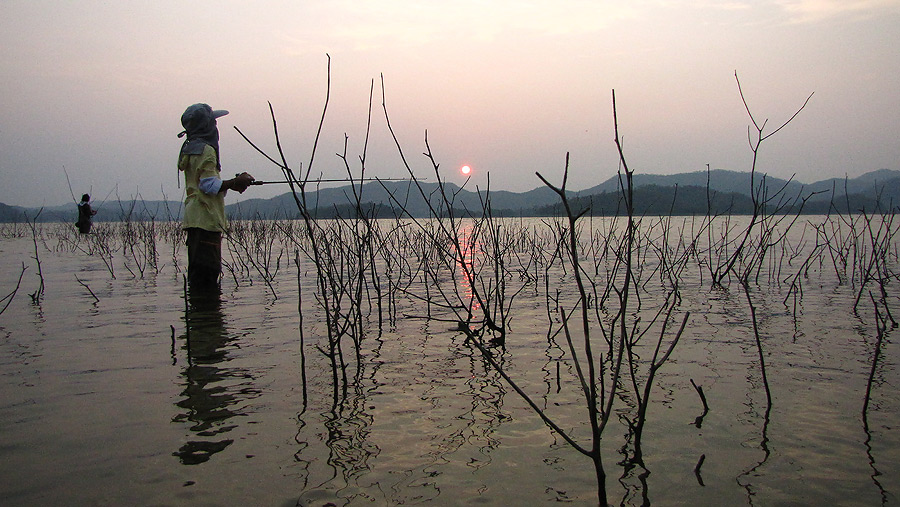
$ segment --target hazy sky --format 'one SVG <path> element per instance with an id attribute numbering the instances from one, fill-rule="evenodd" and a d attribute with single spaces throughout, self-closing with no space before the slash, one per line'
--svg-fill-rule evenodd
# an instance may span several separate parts
<path id="1" fill-rule="evenodd" d="M 406 175 L 387 129 L 381 102 L 381 74 L 391 123 L 416 174 L 434 180 L 432 168 L 423 156 L 425 132 L 446 180 L 462 184 L 459 167 L 466 163 L 474 168 L 470 185 L 484 188 L 489 171 L 491 188 L 524 191 L 540 186 L 535 170 L 559 183 L 568 151 L 571 155 L 569 188 L 580 191 L 617 173 L 610 90 L 616 89 L 619 123 L 629 166 L 637 172 L 664 174 L 717 168 L 748 171 L 752 157 L 747 140 L 748 118 L 735 83 L 736 70 L 753 113 L 771 129 L 788 119 L 813 91 L 809 105 L 792 124 L 762 145 L 758 169 L 783 178 L 793 175 L 802 182 L 859 174 L 881 168 L 900 169 L 900 0 L 745 0 L 349 1 L 114 1 L 4 0 L 0 12 L 0 203 L 26 206 L 57 205 L 72 201 L 64 169 L 77 196 L 89 191 L 97 202 L 106 196 L 183 199 L 175 164 L 180 144 L 180 115 L 189 104 L 203 102 L 232 112 L 219 121 L 224 176 L 246 169 L 259 179 L 278 179 L 281 171 L 253 150 L 232 128 L 237 126 L 262 148 L 275 152 L 268 102 L 274 106 L 284 151 L 294 169 L 307 166 L 326 94 L 327 54 L 331 55 L 331 98 L 312 172 L 334 178 L 347 175 L 340 158 L 346 133 L 349 166 L 358 175 L 365 134 L 370 86 L 374 79 L 375 92 L 366 168 L 368 176 L 393 177 Z M 269 197 L 287 190 L 284 186 L 253 187 L 239 198 Z"/>

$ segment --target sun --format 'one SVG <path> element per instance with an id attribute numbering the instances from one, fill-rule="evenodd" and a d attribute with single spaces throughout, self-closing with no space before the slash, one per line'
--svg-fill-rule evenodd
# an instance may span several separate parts
<path id="1" fill-rule="evenodd" d="M 464 165 L 460 168 L 460 172 L 464 175 L 468 175 L 470 174 L 472 169 L 471 168 L 469 165 Z"/>

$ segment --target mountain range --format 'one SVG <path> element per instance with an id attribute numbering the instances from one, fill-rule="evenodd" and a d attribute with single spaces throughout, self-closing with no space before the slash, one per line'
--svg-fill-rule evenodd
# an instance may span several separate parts
<path id="1" fill-rule="evenodd" d="M 774 197 L 768 205 L 771 210 L 780 202 L 785 212 L 825 213 L 834 208 L 840 211 L 887 212 L 900 202 L 900 170 L 880 169 L 854 178 L 833 178 L 806 184 L 760 174 L 722 170 L 701 171 L 669 175 L 635 174 L 633 178 L 635 211 L 640 214 L 669 214 L 680 215 L 703 214 L 707 212 L 742 214 L 752 212 L 751 188 L 756 190 L 761 198 Z M 561 210 L 559 196 L 545 185 L 522 193 L 492 190 L 488 196 L 484 190 L 463 188 L 445 182 L 444 190 L 456 210 L 481 213 L 483 200 L 489 198 L 494 215 L 543 216 L 559 214 Z M 423 191 L 436 209 L 440 206 L 438 183 L 419 182 L 422 192 L 410 181 L 366 182 L 361 188 L 363 208 L 380 216 L 395 216 L 399 203 L 413 216 L 429 216 L 428 200 L 421 197 Z M 116 201 L 103 202 L 95 221 L 181 219 L 182 202 L 175 201 Z M 566 193 L 577 212 L 588 207 L 593 215 L 621 214 L 624 210 L 621 203 L 620 178 L 616 175 L 591 188 Z M 250 199 L 227 205 L 226 211 L 231 218 L 297 218 L 298 208 L 291 192 L 268 199 Z M 349 185 L 317 190 L 312 183 L 307 188 L 307 205 L 317 217 L 351 216 L 355 207 L 352 189 Z M 33 208 L 10 206 L 0 203 L 0 222 L 20 222 L 37 219 L 42 222 L 75 221 L 77 212 L 74 204 L 53 207 Z"/>

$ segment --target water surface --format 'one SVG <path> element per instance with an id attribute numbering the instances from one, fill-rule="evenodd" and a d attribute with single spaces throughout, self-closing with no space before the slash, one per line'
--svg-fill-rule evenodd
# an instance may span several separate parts
<path id="1" fill-rule="evenodd" d="M 36 302 L 30 296 L 39 286 L 32 234 L 0 239 L 0 293 L 12 291 L 23 265 L 27 267 L 19 293 L 0 318 L 0 492 L 6 505 L 88 504 L 113 505 L 382 505 L 387 504 L 480 505 L 593 504 L 598 494 L 592 464 L 547 427 L 450 322 L 424 319 L 425 305 L 411 298 L 398 298 L 397 319 L 378 330 L 371 312 L 361 348 L 361 367 L 348 367 L 348 381 L 336 394 L 329 359 L 315 347 L 327 347 L 322 314 L 316 310 L 310 261 L 302 261 L 306 387 L 304 400 L 296 267 L 283 260 L 270 289 L 255 272 L 226 276 L 219 297 L 186 306 L 182 274 L 186 262 L 182 247 L 160 237 L 158 265 L 143 272 L 121 250 L 112 254 L 113 274 L 103 257 L 61 246 L 47 229 L 38 250 L 46 291 Z M 610 502 L 618 504 L 697 505 L 897 505 L 900 454 L 897 353 L 888 330 L 873 379 L 867 412 L 863 407 L 875 347 L 876 327 L 871 302 L 852 312 L 858 286 L 838 282 L 826 266 L 812 271 L 795 315 L 784 285 L 756 284 L 753 291 L 773 400 L 768 409 L 746 297 L 736 284 L 713 290 L 698 266 L 687 267 L 678 314 L 692 312 L 683 337 L 667 363 L 658 371 L 643 437 L 643 467 L 624 462 L 630 435 L 623 419 L 613 417 L 604 435 L 603 451 Z M 589 446 L 586 412 L 558 325 L 549 321 L 542 291 L 528 287 L 516 296 L 505 352 L 497 351 L 507 372 L 564 429 Z M 710 410 L 698 425 L 703 408 L 691 380 L 704 389 Z M 623 417 L 631 413 L 627 395 L 615 405 Z M 888 304 L 898 303 L 891 283 Z"/>

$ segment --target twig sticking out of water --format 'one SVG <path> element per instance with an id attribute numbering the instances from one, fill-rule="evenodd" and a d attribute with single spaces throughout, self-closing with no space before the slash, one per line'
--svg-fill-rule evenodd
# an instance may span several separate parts
<path id="1" fill-rule="evenodd" d="M 758 320 L 756 312 L 756 307 L 752 300 L 748 282 L 742 282 L 742 286 L 745 294 L 750 312 L 752 325 L 759 361 L 761 376 L 766 395 L 767 403 L 767 413 L 771 410 L 772 404 L 772 397 L 770 387 L 768 380 L 765 358 L 765 354 L 763 349 L 761 335 L 759 329 Z"/>
<path id="2" fill-rule="evenodd" d="M 876 465 L 875 459 L 872 453 L 872 447 L 871 443 L 872 437 L 868 419 L 868 410 L 870 402 L 872 389 L 878 367 L 879 361 L 882 351 L 882 345 L 885 335 L 888 331 L 887 324 L 887 318 L 881 314 L 878 304 L 870 291 L 869 295 L 874 307 L 874 314 L 877 337 L 872 359 L 862 410 L 862 416 L 863 428 L 866 435 L 865 446 L 869 461 L 869 464 L 873 471 L 872 479 L 879 490 L 881 495 L 883 505 L 887 504 L 887 494 L 878 478 L 881 474 Z M 883 300 L 884 309 L 887 310 L 887 304 Z"/>
<path id="3" fill-rule="evenodd" d="M 20 287 L 22 279 L 27 268 L 23 262 L 21 271 L 15 288 L 8 294 L 1 299 L 0 298 L 0 303 L 6 302 L 1 310 L 0 308 L 0 315 L 4 312 L 11 303 Z"/>
<path id="4" fill-rule="evenodd" d="M 705 460 L 705 454 L 702 454 L 699 459 L 694 469 L 695 475 L 700 486 L 705 487 L 700 471 L 701 468 Z"/>
<path id="5" fill-rule="evenodd" d="M 64 164 L 62 167 L 67 183 L 71 195 L 73 200 L 76 204 L 79 202 L 75 195 L 71 185 L 70 179 L 65 166 Z"/>
<path id="6" fill-rule="evenodd" d="M 872 357 L 871 365 L 868 377 L 862 412 L 864 423 L 868 431 L 868 409 L 870 401 L 872 388 L 879 361 L 882 351 L 882 345 L 884 337 L 887 332 L 887 323 L 888 319 L 882 313 L 871 291 L 869 294 L 872 301 L 875 313 L 876 335 L 876 339 L 875 348 Z M 885 303 L 884 307 L 886 310 L 887 306 Z"/>
<path id="7" fill-rule="evenodd" d="M 775 233 L 775 226 L 787 217 L 787 214 L 775 219 L 782 210 L 793 206 L 799 199 L 799 195 L 790 203 L 791 199 L 786 195 L 787 183 L 770 195 L 765 174 L 759 177 L 757 171 L 760 148 L 765 141 L 783 129 L 795 119 L 808 104 L 812 97 L 812 92 L 789 119 L 770 132 L 764 133 L 769 120 L 760 122 L 755 118 L 746 99 L 736 72 L 735 77 L 739 93 L 755 132 L 748 125 L 748 141 L 752 156 L 750 172 L 750 195 L 753 205 L 753 210 L 749 223 L 742 233 L 739 241 L 731 252 L 725 255 L 714 269 L 710 263 L 712 283 L 713 287 L 722 287 L 724 279 L 733 273 L 746 283 L 755 271 L 757 276 L 768 248 L 779 242 L 770 240 Z M 752 233 L 758 229 L 759 242 L 754 248 Z M 743 273 L 738 272 L 742 260 L 746 262 Z M 789 229 L 796 219 L 796 213 L 793 220 L 785 230 Z"/>
<path id="8" fill-rule="evenodd" d="M 176 333 L 174 325 L 170 325 L 171 333 L 171 354 L 173 362 L 172 363 L 173 365 L 177 364 L 176 345 Z"/>
<path id="9" fill-rule="evenodd" d="M 91 296 L 94 298 L 95 302 L 99 303 L 99 299 L 86 283 L 80 279 L 79 279 L 77 275 L 75 275 L 75 277 L 76 281 L 86 289 L 87 289 Z"/>
<path id="10" fill-rule="evenodd" d="M 38 304 L 44 293 L 45 285 L 41 267 L 41 263 L 39 255 L 38 238 L 37 228 L 35 224 L 43 209 L 42 207 L 35 216 L 33 220 L 29 220 L 26 213 L 26 220 L 32 232 L 32 236 L 34 247 L 34 258 L 36 262 L 38 274 L 40 281 L 38 289 L 30 295 L 33 303 Z"/>
<path id="11" fill-rule="evenodd" d="M 327 344 L 326 348 L 317 347 L 330 360 L 332 368 L 333 400 L 336 407 L 339 400 L 339 392 L 346 396 L 348 382 L 346 368 L 347 364 L 343 352 L 343 340 L 345 336 L 353 337 L 357 360 L 359 356 L 359 341 L 362 337 L 353 335 L 359 328 L 353 318 L 362 315 L 361 309 L 354 311 L 352 307 L 360 304 L 360 300 L 353 297 L 362 293 L 348 288 L 345 254 L 350 250 L 336 240 L 341 238 L 329 234 L 333 232 L 315 220 L 317 204 L 307 202 L 307 185 L 315 180 L 310 178 L 330 100 L 331 84 L 330 56 L 328 54 L 326 94 L 321 116 L 312 147 L 309 161 L 305 169 L 301 165 L 296 173 L 287 162 L 280 140 L 274 108 L 270 102 L 269 107 L 278 158 L 273 157 L 264 152 L 237 128 L 237 132 L 255 149 L 281 170 L 304 224 L 303 238 L 288 236 L 295 246 L 306 254 L 316 268 L 316 299 L 319 306 L 324 312 L 327 335 Z M 351 307 L 350 312 L 341 306 L 345 303 Z M 354 277 L 356 281 L 362 278 Z"/>
<path id="12" fill-rule="evenodd" d="M 693 379 L 690 379 L 690 382 L 694 388 L 697 392 L 699 396 L 703 406 L 703 410 L 702 414 L 695 419 L 694 424 L 697 428 L 701 428 L 703 420 L 709 411 L 709 409 L 705 395 L 702 387 L 696 384 Z"/>

